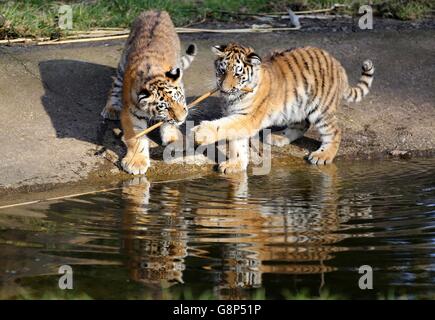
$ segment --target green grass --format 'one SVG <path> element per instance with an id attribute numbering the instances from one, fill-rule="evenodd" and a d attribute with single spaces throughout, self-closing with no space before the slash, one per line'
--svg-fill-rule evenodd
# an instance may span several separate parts
<path id="1" fill-rule="evenodd" d="M 112 0 L 63 1 L 43 0 L 25 0 L 9 1 L 0 1 L 0 14 L 4 17 L 3 26 L 0 26 L 0 38 L 33 37 L 43 37 L 60 38 L 65 32 L 57 28 L 57 13 L 60 4 L 68 4 L 72 6 L 73 12 L 73 30 L 87 30 L 100 27 L 128 27 L 133 19 L 142 11 L 149 9 L 167 10 L 170 14 L 176 26 L 182 26 L 204 20 L 215 20 L 224 21 L 241 19 L 236 13 L 267 13 L 281 11 L 285 11 L 289 6 L 296 10 L 327 8 L 336 3 L 347 4 L 351 5 L 351 9 L 345 12 L 350 13 L 356 13 L 359 5 L 368 3 L 362 0 L 301 0 L 297 1 L 283 0 L 268 1 L 264 0 Z M 419 19 L 430 13 L 433 8 L 433 0 L 372 0 L 376 15 L 406 20 L 412 20 Z"/>
<path id="2" fill-rule="evenodd" d="M 396 2 L 392 2 L 387 5 L 381 7 L 385 14 L 390 15 L 393 17 L 403 20 L 414 20 L 422 18 L 425 14 L 431 10 L 433 6 L 433 2 L 427 1 L 398 1 Z"/>

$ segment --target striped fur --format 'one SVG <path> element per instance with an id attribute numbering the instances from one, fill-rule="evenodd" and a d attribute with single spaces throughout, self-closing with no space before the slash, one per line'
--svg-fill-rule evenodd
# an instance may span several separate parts
<path id="1" fill-rule="evenodd" d="M 314 164 L 326 164 L 332 162 L 338 150 L 341 138 L 341 131 L 337 123 L 336 110 L 343 98 L 349 101 L 359 101 L 367 94 L 372 83 L 374 71 L 373 63 L 368 60 L 364 62 L 362 75 L 356 87 L 350 87 L 345 70 L 338 61 L 322 49 L 310 47 L 300 48 L 272 53 L 263 60 L 250 48 L 234 43 L 223 46 L 218 46 L 211 48 L 218 56 L 215 62 L 217 84 L 226 102 L 226 117 L 212 121 L 204 121 L 194 129 L 196 143 L 209 144 L 225 139 L 229 140 L 229 160 L 219 165 L 220 171 L 228 173 L 245 170 L 249 161 L 248 156 L 248 139 L 264 128 L 272 126 L 283 126 L 287 128 L 270 136 L 272 144 L 280 145 L 287 144 L 303 136 L 311 124 L 320 134 L 322 143 L 319 149 L 309 155 L 308 160 Z M 241 90 L 246 87 L 253 88 L 252 94 Z"/>
<path id="2" fill-rule="evenodd" d="M 189 66 L 196 54 L 196 46 L 191 44 L 187 50 L 187 57 L 180 57 L 180 42 L 172 22 L 167 12 L 148 11 L 141 14 L 133 23 L 130 34 L 121 57 L 108 100 L 104 109 L 101 114 L 105 119 L 116 119 L 120 116 L 123 133 L 123 140 L 127 147 L 127 153 L 121 163 L 124 170 L 132 174 L 144 174 L 149 166 L 149 149 L 147 137 L 135 138 L 137 133 L 147 128 L 149 121 L 166 121 L 160 130 L 163 143 L 167 144 L 176 140 L 181 136 L 177 126 L 185 121 L 187 114 L 187 109 L 182 78 L 182 71 Z"/>
<path id="3" fill-rule="evenodd" d="M 368 94 L 373 80 L 374 70 L 373 63 L 369 60 L 363 61 L 362 71 L 363 69 L 362 75 L 356 87 L 348 87 L 344 94 L 344 98 L 349 102 L 360 102 L 364 96 Z"/>
<path id="4" fill-rule="evenodd" d="M 109 96 L 105 106 L 102 111 L 101 115 L 104 119 L 115 120 L 119 120 L 120 112 L 122 108 L 122 87 L 125 69 L 127 62 L 127 50 L 124 50 L 118 65 L 116 75 L 113 79 L 112 87 L 109 93 Z M 197 49 L 195 44 L 190 44 L 187 50 L 186 49 L 186 54 L 181 57 L 181 68 L 184 70 L 188 69 L 190 65 L 196 57 Z"/>

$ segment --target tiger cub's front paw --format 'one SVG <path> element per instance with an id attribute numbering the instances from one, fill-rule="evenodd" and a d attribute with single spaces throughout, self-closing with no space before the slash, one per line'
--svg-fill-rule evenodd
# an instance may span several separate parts
<path id="1" fill-rule="evenodd" d="M 104 119 L 113 120 L 119 120 L 120 114 L 120 110 L 114 106 L 112 104 L 110 100 L 109 100 L 104 108 L 101 112 L 100 114 Z"/>
<path id="2" fill-rule="evenodd" d="M 245 171 L 247 167 L 247 165 L 242 164 L 242 161 L 236 160 L 229 160 L 219 164 L 218 168 L 219 172 L 226 174 L 230 174 Z"/>
<path id="3" fill-rule="evenodd" d="M 122 159 L 121 163 L 122 167 L 127 173 L 135 175 L 142 175 L 146 173 L 150 165 L 150 161 L 148 157 L 143 155 L 144 154 L 133 154 L 127 153 L 127 155 Z"/>
<path id="4" fill-rule="evenodd" d="M 182 142 L 183 136 L 181 132 L 177 127 L 170 125 L 168 125 L 164 124 L 161 128 L 161 136 L 162 144 L 165 146 L 175 142 Z"/>
<path id="5" fill-rule="evenodd" d="M 327 150 L 326 150 L 321 149 L 314 152 L 310 153 L 308 157 L 308 161 L 312 164 L 321 165 L 331 164 L 334 158 L 335 154 L 333 154 Z"/>
<path id="6" fill-rule="evenodd" d="M 284 135 L 280 134 L 274 134 L 272 133 L 267 141 L 270 145 L 281 147 L 285 146 L 291 143 L 288 137 Z"/>
<path id="7" fill-rule="evenodd" d="M 194 132 L 195 138 L 195 142 L 200 145 L 208 145 L 214 143 L 218 140 L 217 137 L 217 129 L 213 122 L 214 121 L 202 121 L 201 124 L 193 128 L 192 131 Z"/>

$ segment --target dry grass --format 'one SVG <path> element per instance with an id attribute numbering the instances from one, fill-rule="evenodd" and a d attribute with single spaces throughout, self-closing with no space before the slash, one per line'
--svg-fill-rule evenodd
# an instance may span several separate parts
<path id="1" fill-rule="evenodd" d="M 350 7 L 344 10 L 348 13 L 356 14 L 358 6 L 368 1 L 352 0 L 301 0 L 297 1 L 279 0 L 274 1 L 260 0 L 115 0 L 111 1 L 95 0 L 79 1 L 28 0 L 24 1 L 0 1 L 0 14 L 5 18 L 0 20 L 0 39 L 23 37 L 48 37 L 54 39 L 60 38 L 67 33 L 57 27 L 59 5 L 66 4 L 72 5 L 73 15 L 73 30 L 85 31 L 94 28 L 120 27 L 127 28 L 135 17 L 143 10 L 152 9 L 166 10 L 170 13 L 177 27 L 201 21 L 205 19 L 223 21 L 240 20 L 239 13 L 267 13 L 284 11 L 289 7 L 295 10 L 301 10 L 325 8 L 331 7 L 335 3 L 346 4 Z M 372 0 L 375 13 L 380 16 L 408 20 L 419 19 L 433 12 L 433 0 Z"/>

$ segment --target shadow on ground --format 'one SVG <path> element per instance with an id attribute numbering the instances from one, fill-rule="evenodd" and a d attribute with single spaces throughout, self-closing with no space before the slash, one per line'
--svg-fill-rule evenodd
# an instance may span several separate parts
<path id="1" fill-rule="evenodd" d="M 111 77 L 115 74 L 115 69 L 110 67 L 86 62 L 71 60 L 50 60 L 40 62 L 39 67 L 42 81 L 45 92 L 41 99 L 46 112 L 50 116 L 52 124 L 55 129 L 58 138 L 72 138 L 96 144 L 100 143 L 97 129 L 102 123 L 100 112 L 105 103 L 107 95 L 111 85 Z"/>

